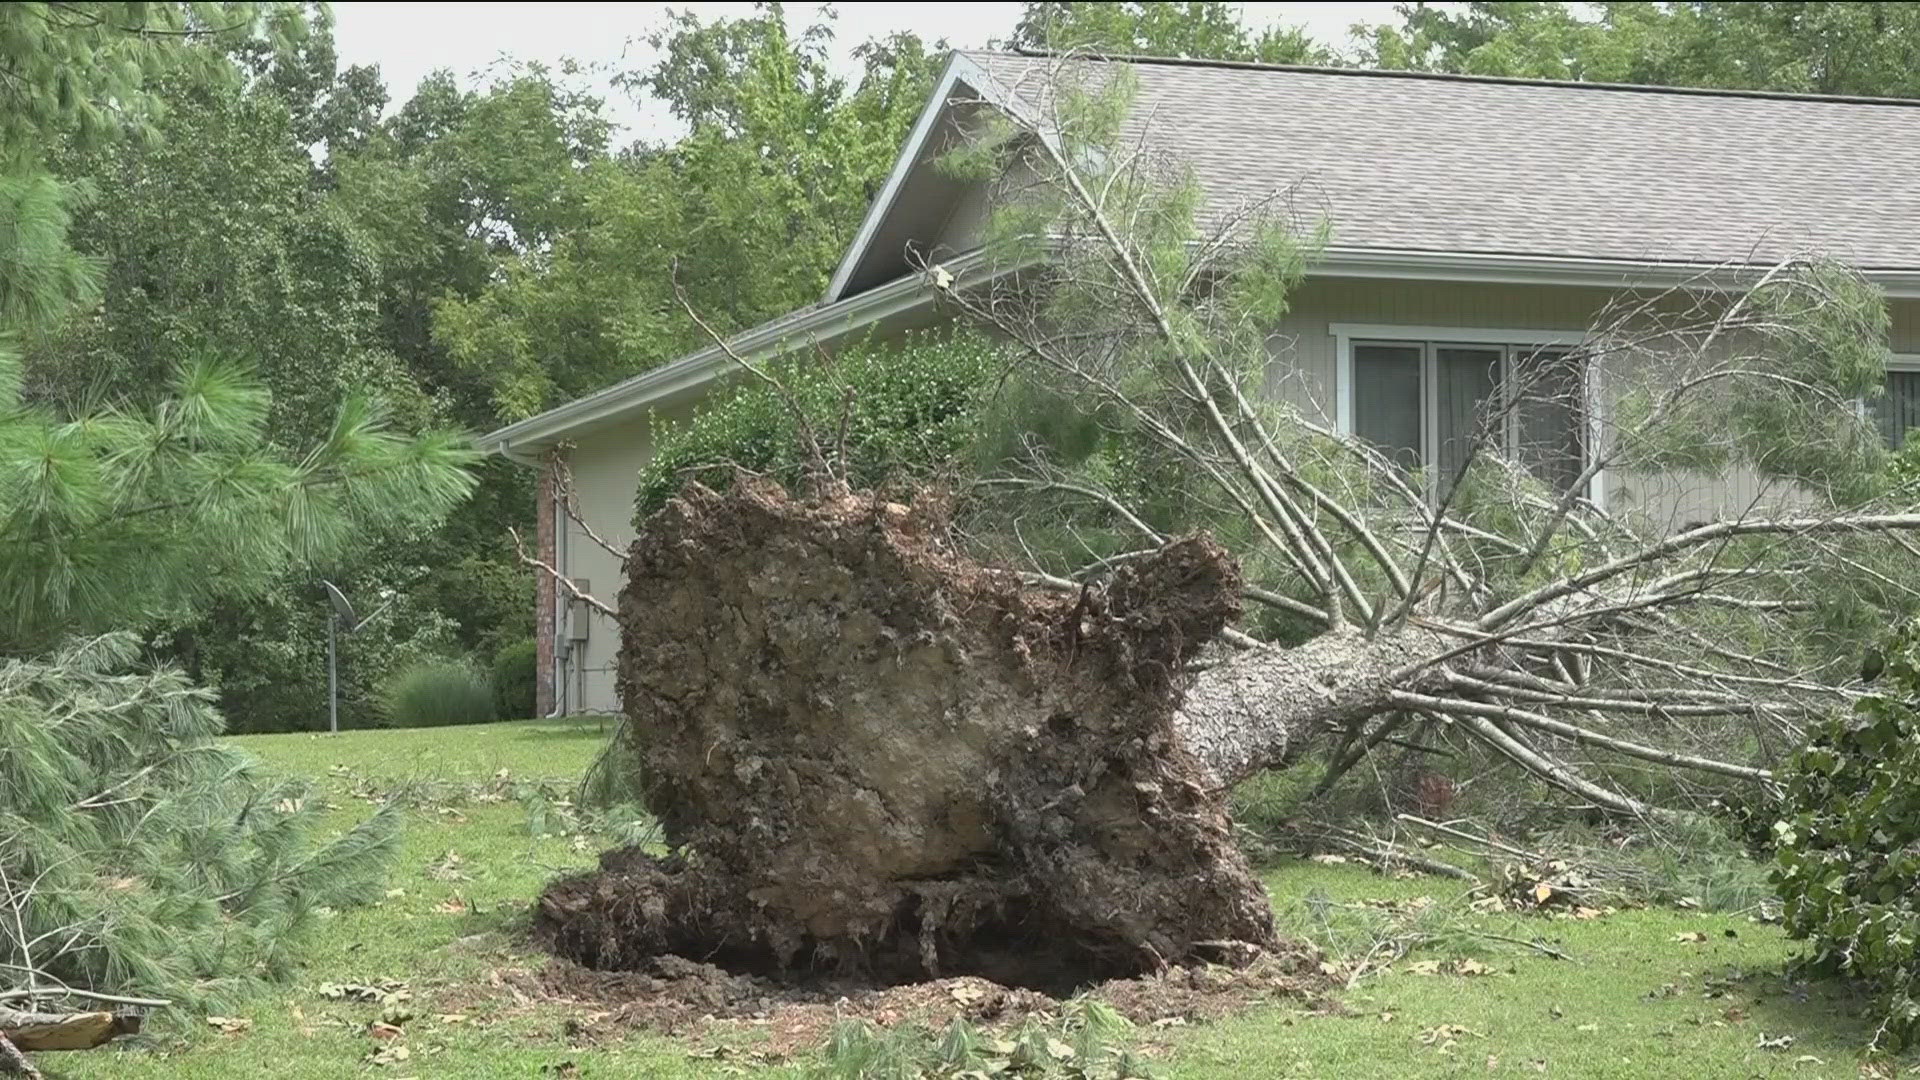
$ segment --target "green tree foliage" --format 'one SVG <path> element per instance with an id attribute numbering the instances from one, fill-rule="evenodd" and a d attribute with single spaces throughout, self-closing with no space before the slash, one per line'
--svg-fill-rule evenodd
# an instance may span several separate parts
<path id="1" fill-rule="evenodd" d="M 1368 66 L 1536 78 L 1897 97 L 1920 96 L 1920 3 L 1766 2 L 1601 3 L 1576 5 L 1556 2 L 1482 2 L 1457 5 L 1402 4 L 1400 24 L 1366 27 L 1361 58 Z"/>
<path id="2" fill-rule="evenodd" d="M 680 291 L 701 317 L 723 332 L 745 328 L 818 298 L 845 243 L 887 172 L 931 85 L 939 57 L 907 35 L 868 43 L 859 51 L 863 71 L 851 82 L 835 74 L 827 61 L 831 30 L 824 23 L 790 35 L 779 5 L 768 5 L 750 17 L 704 23 L 691 14 L 676 15 L 655 41 L 663 56 L 652 70 L 620 80 L 627 90 L 651 95 L 689 126 L 688 136 L 670 147 L 639 147 L 611 158 L 579 145 L 589 160 L 562 176 L 552 198 L 568 213 L 568 225 L 537 234 L 520 230 L 498 256 L 487 287 L 473 298 L 450 297 L 436 310 L 435 331 L 459 363 L 485 381 L 501 418 L 517 419 L 669 360 L 704 340 L 680 305 Z M 553 125 L 541 137 L 555 147 L 568 144 L 566 128 Z"/>
<path id="3" fill-rule="evenodd" d="M 0 663 L 0 835 L 0 911 L 0 985 L 59 984 L 164 996 L 194 1007 L 231 999 L 252 980 L 287 974 L 301 934 L 322 907 L 364 902 L 372 897 L 397 840 L 397 817 L 384 810 L 332 841 L 320 841 L 322 806 L 308 801 L 303 785 L 268 776 L 249 758 L 218 739 L 224 728 L 208 694 L 175 670 L 138 667 L 139 640 L 124 633 L 82 641 L 46 659 Z"/>
<path id="4" fill-rule="evenodd" d="M 204 360 L 177 369 L 168 397 L 141 409 L 118 407 L 74 415 L 22 402 L 15 388 L 0 403 L 0 594 L 6 614 L 4 640 L 13 650 L 34 651 L 67 633 L 136 626 L 187 613 L 216 597 L 245 597 L 294 565 L 313 563 L 341 550 L 365 522 L 430 522 L 464 497 L 473 483 L 465 468 L 474 453 L 448 431 L 410 439 L 394 431 L 377 405 L 354 398 L 339 408 L 327 432 L 301 452 L 287 452 L 265 440 L 269 395 L 243 368 Z"/>
<path id="5" fill-rule="evenodd" d="M 1785 773 L 1786 793 L 1775 835 L 1778 862 L 1773 877 L 1784 903 L 1784 923 L 1789 934 L 1810 943 L 1810 964 L 1821 971 L 1863 980 L 1879 996 L 1883 1019 L 1877 1041 L 1888 1050 L 1910 1045 L 1920 1028 L 1920 817 L 1920 625 L 1909 624 L 1887 644 L 1875 693 L 1859 700 L 1851 714 L 1838 714 L 1821 723 Z"/>
<path id="6" fill-rule="evenodd" d="M 800 486 L 814 468 L 813 447 L 817 443 L 828 467 L 860 488 L 952 480 L 978 451 L 996 386 L 1001 349 L 983 335 L 964 330 L 914 332 L 895 342 L 858 344 L 825 362 L 810 356 L 777 366 L 767 372 L 780 386 L 751 382 L 701 408 L 682 423 L 660 423 L 653 453 L 641 470 L 635 506 L 636 523 L 650 515 L 691 480 L 724 489 L 738 468 L 773 478 L 791 487 Z"/>
<path id="7" fill-rule="evenodd" d="M 1301 27 L 1269 27 L 1258 32 L 1246 26 L 1235 5 L 1206 0 L 1112 3 L 1047 0 L 1026 3 L 1010 43 L 1017 47 L 1120 55 L 1149 56 L 1291 64 L 1328 65 L 1340 62 L 1337 54 L 1314 41 Z"/>

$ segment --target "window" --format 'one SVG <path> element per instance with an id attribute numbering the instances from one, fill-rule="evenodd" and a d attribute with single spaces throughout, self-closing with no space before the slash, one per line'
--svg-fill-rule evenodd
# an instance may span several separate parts
<path id="1" fill-rule="evenodd" d="M 1894 356 L 1889 366 L 1884 393 L 1872 403 L 1872 411 L 1883 437 L 1892 449 L 1902 449 L 1910 431 L 1920 427 L 1920 355 Z"/>
<path id="2" fill-rule="evenodd" d="M 1339 346 L 1338 425 L 1372 443 L 1410 470 L 1425 467 L 1436 496 L 1445 490 L 1468 460 L 1477 439 L 1492 439 L 1499 450 L 1520 460 L 1557 492 L 1576 482 L 1585 468 L 1589 421 L 1586 371 L 1573 349 L 1581 335 L 1550 333 L 1524 340 L 1496 331 L 1337 325 L 1332 328 Z M 1920 427 L 1920 396 L 1916 397 L 1916 424 Z M 1915 389 L 1920 392 L 1920 369 L 1916 369 Z M 1592 491 L 1601 490 L 1596 476 Z"/>

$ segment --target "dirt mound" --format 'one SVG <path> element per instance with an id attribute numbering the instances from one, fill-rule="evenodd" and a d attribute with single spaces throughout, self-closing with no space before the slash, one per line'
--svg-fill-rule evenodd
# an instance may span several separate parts
<path id="1" fill-rule="evenodd" d="M 827 978 L 886 988 L 964 975 L 1059 995 L 1080 986 L 1258 954 L 1276 947 L 1268 899 L 1234 844 L 1223 799 L 1172 731 L 1189 661 L 1238 612 L 1240 576 L 1231 556 L 1207 537 L 1188 537 L 1122 567 L 1103 585 L 1065 594 L 971 562 L 952 549 L 937 501 L 906 506 L 844 491 L 799 501 L 775 486 L 743 479 L 725 495 L 694 485 L 646 524 L 629 555 L 620 668 L 627 745 L 651 811 L 665 823 L 676 854 L 659 861 L 631 851 L 609 853 L 598 872 L 557 881 L 540 901 L 536 923 L 558 953 L 591 968 L 649 973 L 664 955 L 699 957 L 738 977 L 801 985 Z"/>
<path id="2" fill-rule="evenodd" d="M 819 1048 L 839 1021 L 864 1019 L 886 1028 L 913 1023 L 938 1032 L 958 1019 L 985 1031 L 1008 1031 L 1029 1018 L 1044 1020 L 1060 1015 L 1064 1002 L 1047 994 L 967 975 L 888 987 L 832 979 L 800 985 L 762 976 L 737 974 L 712 964 L 666 956 L 649 959 L 639 971 L 598 971 L 557 959 L 541 971 L 517 974 L 516 987 L 535 999 L 578 1006 L 585 1016 L 572 1027 L 582 1041 L 613 1039 L 635 1030 L 727 1044 L 738 1034 L 760 1054 L 776 1059 Z M 1328 985 L 1314 954 L 1295 951 L 1263 955 L 1244 966 L 1175 967 L 1159 975 L 1111 981 L 1090 990 L 1144 1030 L 1155 1030 L 1223 1017 L 1268 1000 L 1310 1001 Z"/>

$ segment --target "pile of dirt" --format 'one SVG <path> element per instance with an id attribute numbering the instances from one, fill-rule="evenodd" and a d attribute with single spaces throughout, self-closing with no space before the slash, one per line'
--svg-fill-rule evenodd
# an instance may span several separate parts
<path id="1" fill-rule="evenodd" d="M 968 975 L 881 988 L 855 981 L 823 980 L 804 984 L 730 972 L 716 965 L 667 956 L 652 958 L 638 971 L 602 972 L 557 959 L 538 972 L 515 973 L 515 988 L 534 1000 L 574 1006 L 582 1017 L 571 1028 L 582 1043 L 617 1039 L 629 1031 L 644 1031 L 723 1045 L 744 1041 L 766 1057 L 781 1058 L 820 1047 L 838 1021 L 864 1019 L 884 1028 L 913 1023 L 937 1032 L 958 1019 L 986 1032 L 1009 1031 L 1030 1018 L 1046 1021 L 1061 1014 L 1061 998 Z M 1157 1030 L 1219 1018 L 1271 1000 L 1312 1001 L 1329 985 L 1314 953 L 1294 950 L 1263 955 L 1241 966 L 1211 965 L 1173 968 L 1159 975 L 1111 981 L 1088 990 L 1145 1030 Z"/>

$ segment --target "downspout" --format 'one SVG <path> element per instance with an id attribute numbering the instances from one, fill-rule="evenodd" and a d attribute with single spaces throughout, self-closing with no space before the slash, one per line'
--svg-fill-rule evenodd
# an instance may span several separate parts
<path id="1" fill-rule="evenodd" d="M 552 634 L 550 643 L 553 659 L 553 708 L 547 718 L 557 718 L 567 714 L 567 667 L 571 657 L 571 636 L 567 621 L 571 605 L 565 590 L 556 583 L 553 592 Z M 564 493 L 554 490 L 548 509 L 552 515 L 555 547 L 553 565 L 556 570 L 571 577 L 568 560 L 569 530 L 563 501 Z"/>

